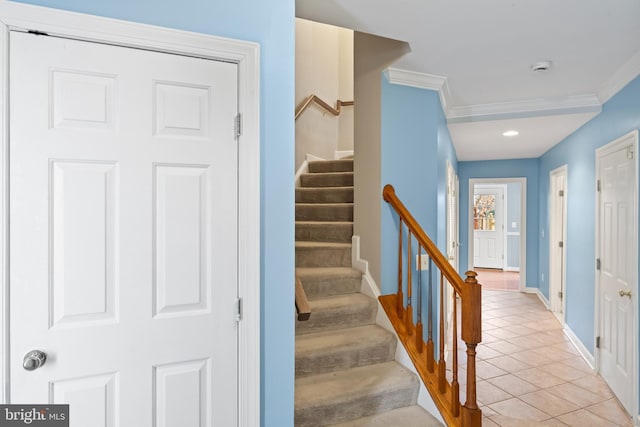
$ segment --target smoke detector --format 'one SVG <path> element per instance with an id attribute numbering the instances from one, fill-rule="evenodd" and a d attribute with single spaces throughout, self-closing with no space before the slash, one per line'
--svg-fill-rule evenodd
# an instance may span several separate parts
<path id="1" fill-rule="evenodd" d="M 531 70 L 535 72 L 544 72 L 550 70 L 552 66 L 552 62 L 549 60 L 545 60 L 543 61 L 539 61 L 535 63 L 531 66 Z"/>

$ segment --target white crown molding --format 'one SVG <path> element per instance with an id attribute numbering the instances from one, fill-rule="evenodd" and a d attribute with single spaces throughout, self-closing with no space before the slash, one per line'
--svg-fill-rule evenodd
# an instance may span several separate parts
<path id="1" fill-rule="evenodd" d="M 598 92 L 598 97 L 603 104 L 606 102 L 617 93 L 625 86 L 640 74 L 640 51 L 639 51 L 626 62 L 603 84 Z"/>
<path id="2" fill-rule="evenodd" d="M 388 68 L 384 72 L 389 82 L 393 84 L 407 86 L 436 91 L 439 93 L 440 99 L 445 115 L 447 114 L 447 108 L 450 98 L 450 92 L 446 77 L 430 74 L 406 70 L 394 68 Z"/>
<path id="3" fill-rule="evenodd" d="M 585 94 L 581 95 L 555 98 L 547 98 L 498 103 L 481 104 L 451 107 L 447 115 L 448 123 L 458 123 L 489 120 L 509 119 L 550 115 L 569 114 L 574 114 L 592 112 L 599 112 L 603 109 L 599 98 L 594 94 Z"/>

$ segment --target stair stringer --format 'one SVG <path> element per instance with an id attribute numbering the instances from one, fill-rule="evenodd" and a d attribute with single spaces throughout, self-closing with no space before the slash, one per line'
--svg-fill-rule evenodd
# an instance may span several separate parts
<path id="1" fill-rule="evenodd" d="M 418 376 L 420 377 L 410 357 L 406 351 L 395 331 L 395 329 L 386 315 L 384 309 L 380 303 L 379 298 L 381 294 L 379 287 L 371 275 L 368 268 L 368 261 L 360 258 L 360 238 L 356 235 L 352 235 L 352 267 L 363 272 L 360 292 L 376 300 L 378 305 L 376 317 L 376 324 L 392 333 L 396 337 L 397 343 L 395 355 L 395 361 Z M 442 417 L 439 410 L 426 389 L 424 383 L 420 380 L 417 404 L 433 416 L 444 425 L 447 425 Z"/>

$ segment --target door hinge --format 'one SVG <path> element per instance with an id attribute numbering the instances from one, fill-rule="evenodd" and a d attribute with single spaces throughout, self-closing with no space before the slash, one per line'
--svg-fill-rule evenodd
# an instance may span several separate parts
<path id="1" fill-rule="evenodd" d="M 28 33 L 31 34 L 41 36 L 46 36 L 50 35 L 48 33 L 36 30 L 28 30 Z"/>
<path id="2" fill-rule="evenodd" d="M 627 149 L 627 159 L 633 159 L 634 157 L 633 147 L 631 146 L 630 145 Z"/>
<path id="3" fill-rule="evenodd" d="M 562 248 L 563 248 L 564 244 L 563 246 L 563 241 L 559 241 L 559 247 Z"/>
<path id="4" fill-rule="evenodd" d="M 601 270 L 601 261 L 598 257 L 598 259 L 596 259 L 596 268 L 597 270 Z"/>
<path id="5" fill-rule="evenodd" d="M 561 291 L 558 292 L 558 296 L 561 300 L 563 297 L 563 292 Z"/>
<path id="6" fill-rule="evenodd" d="M 241 124 L 242 125 L 241 115 L 239 112 L 235 117 L 235 123 L 234 121 L 235 131 L 235 138 L 237 139 L 241 136 L 242 130 Z"/>
<path id="7" fill-rule="evenodd" d="M 601 181 L 599 180 L 597 180 L 597 191 L 600 192 L 601 190 Z"/>
<path id="8" fill-rule="evenodd" d="M 596 339 L 596 348 L 600 348 L 600 336 L 597 336 Z"/>
<path id="9" fill-rule="evenodd" d="M 559 197 L 564 197 L 564 190 L 559 190 Z"/>
<path id="10" fill-rule="evenodd" d="M 236 321 L 241 321 L 243 317 L 243 302 L 242 298 L 238 298 L 237 301 Z"/>

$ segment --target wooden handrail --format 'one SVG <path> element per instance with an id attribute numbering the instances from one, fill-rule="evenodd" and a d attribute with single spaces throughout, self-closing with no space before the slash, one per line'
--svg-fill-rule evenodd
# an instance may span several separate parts
<path id="1" fill-rule="evenodd" d="M 415 366 L 417 371 L 448 426 L 480 427 L 482 422 L 482 413 L 477 404 L 476 385 L 476 347 L 481 341 L 481 288 L 476 279 L 477 274 L 473 271 L 466 272 L 466 280 L 463 280 L 396 195 L 392 185 L 385 185 L 383 192 L 383 199 L 391 205 L 399 217 L 398 293 L 379 297 L 380 302 Z M 411 290 L 414 285 L 411 278 L 412 265 L 411 248 L 412 235 L 417 239 L 418 255 L 423 247 L 429 256 L 428 290 L 428 335 L 426 344 L 423 337 L 421 295 L 421 274 L 418 275 L 418 301 L 417 324 L 414 325 Z M 448 341 L 444 327 L 445 279 L 452 286 L 454 294 L 452 348 L 453 356 L 451 372 L 453 378 L 448 382 L 444 344 Z M 455 296 L 460 296 L 461 312 L 461 338 L 466 343 L 467 363 L 466 399 L 464 406 L 460 404 L 460 386 L 458 382 L 457 331 L 457 304 Z M 431 296 L 434 291 L 432 285 L 434 263 L 439 270 L 439 290 L 440 296 L 439 313 L 439 360 L 435 361 L 431 322 L 433 314 Z M 407 253 L 406 309 L 403 291 L 402 245 L 403 223 L 406 227 L 408 244 Z"/>
<path id="2" fill-rule="evenodd" d="M 345 101 L 337 100 L 335 108 L 330 105 L 314 94 L 313 94 L 308 97 L 300 104 L 296 110 L 295 115 L 295 120 L 313 103 L 317 104 L 325 110 L 335 116 L 340 115 L 342 105 L 343 106 L 353 106 L 355 101 Z"/>
<path id="3" fill-rule="evenodd" d="M 311 308 L 308 301 L 307 297 L 301 282 L 300 278 L 296 275 L 295 280 L 295 302 L 297 313 L 297 319 L 300 321 L 304 321 L 309 319 L 311 314 Z"/>

